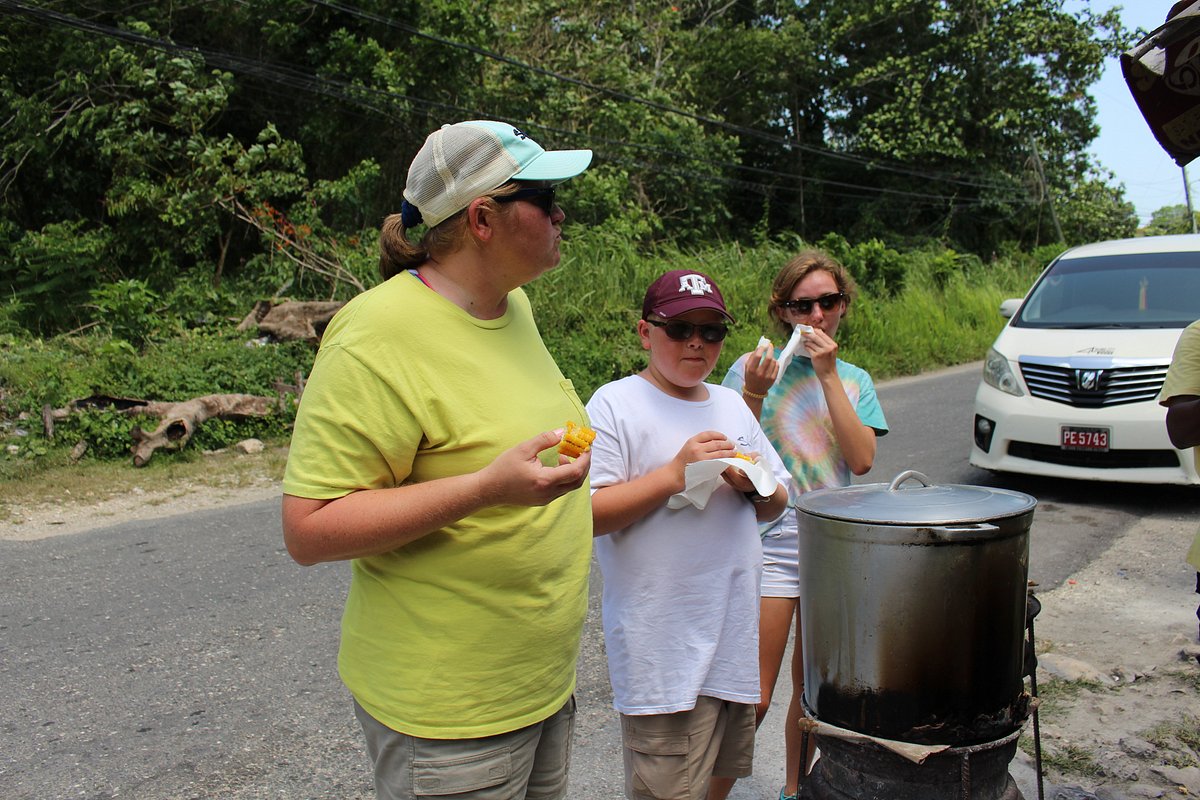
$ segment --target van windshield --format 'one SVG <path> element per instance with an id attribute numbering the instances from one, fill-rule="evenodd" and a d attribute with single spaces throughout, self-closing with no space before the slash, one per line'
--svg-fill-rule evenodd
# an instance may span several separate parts
<path id="1" fill-rule="evenodd" d="M 1054 262 L 1034 286 L 1012 324 L 1018 327 L 1043 328 L 1183 328 L 1200 317 L 1200 252 L 1171 252 L 1161 253 L 1114 255 L 1064 259 Z"/>

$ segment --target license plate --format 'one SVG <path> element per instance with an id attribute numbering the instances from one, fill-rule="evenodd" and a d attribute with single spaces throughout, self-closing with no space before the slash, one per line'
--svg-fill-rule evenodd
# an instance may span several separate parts
<path id="1" fill-rule="evenodd" d="M 1109 428 L 1062 426 L 1061 431 L 1061 447 L 1065 450 L 1076 450 L 1100 452 L 1107 452 L 1109 448 Z"/>

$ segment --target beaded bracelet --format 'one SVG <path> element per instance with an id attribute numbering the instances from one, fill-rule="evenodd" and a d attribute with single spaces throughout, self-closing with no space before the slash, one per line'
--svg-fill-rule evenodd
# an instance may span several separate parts
<path id="1" fill-rule="evenodd" d="M 745 396 L 755 399 L 760 400 L 764 400 L 768 394 L 764 393 L 760 394 L 751 391 L 743 387 L 742 394 Z"/>

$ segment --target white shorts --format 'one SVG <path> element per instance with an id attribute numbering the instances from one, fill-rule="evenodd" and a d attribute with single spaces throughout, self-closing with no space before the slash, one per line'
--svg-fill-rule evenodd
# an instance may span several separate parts
<path id="1" fill-rule="evenodd" d="M 796 598 L 800 596 L 799 577 L 799 556 L 798 549 L 799 541 L 797 511 L 789 507 L 785 514 L 771 527 L 763 533 L 762 543 L 763 555 L 763 570 L 761 582 L 761 597 L 771 597 Z"/>

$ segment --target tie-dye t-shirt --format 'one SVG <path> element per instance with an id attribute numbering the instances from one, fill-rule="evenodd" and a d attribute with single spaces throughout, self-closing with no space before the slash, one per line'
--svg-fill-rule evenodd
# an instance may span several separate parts
<path id="1" fill-rule="evenodd" d="M 801 493 L 823 488 L 850 485 L 851 472 L 834 437 L 833 426 L 822 390 L 811 360 L 801 355 L 792 359 L 782 377 L 769 391 L 763 405 L 760 424 L 794 478 Z M 843 386 L 861 421 L 882 436 L 889 430 L 871 378 L 863 369 L 838 359 L 836 367 Z M 744 387 L 745 354 L 731 366 L 722 383 L 739 392 Z"/>

